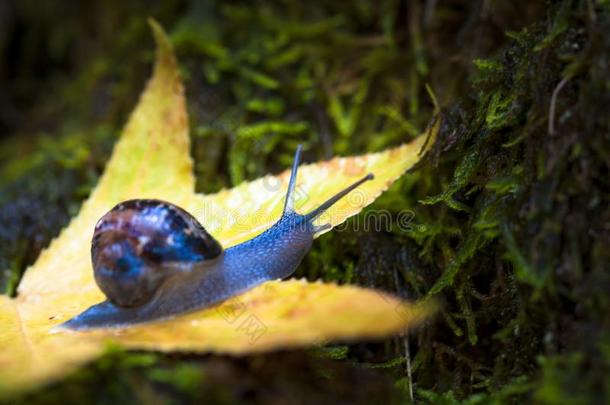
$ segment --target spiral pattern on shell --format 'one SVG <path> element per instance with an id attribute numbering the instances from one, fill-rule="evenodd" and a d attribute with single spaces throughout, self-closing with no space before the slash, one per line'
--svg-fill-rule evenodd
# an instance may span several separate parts
<path id="1" fill-rule="evenodd" d="M 164 282 L 175 274 L 189 270 L 192 263 L 217 258 L 222 252 L 222 247 L 191 214 L 172 204 L 161 200 L 140 199 L 125 201 L 115 206 L 97 222 L 93 236 L 91 252 L 96 283 L 112 303 L 121 307 L 135 307 L 149 301 Z"/>

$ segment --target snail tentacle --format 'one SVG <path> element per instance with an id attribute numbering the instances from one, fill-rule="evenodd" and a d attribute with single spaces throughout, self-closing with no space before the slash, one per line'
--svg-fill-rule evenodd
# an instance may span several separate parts
<path id="1" fill-rule="evenodd" d="M 298 145 L 295 155 L 294 159 L 287 191 L 285 201 L 283 212 L 283 216 L 295 212 L 295 191 L 296 183 L 298 168 L 301 159 L 302 145 Z"/>

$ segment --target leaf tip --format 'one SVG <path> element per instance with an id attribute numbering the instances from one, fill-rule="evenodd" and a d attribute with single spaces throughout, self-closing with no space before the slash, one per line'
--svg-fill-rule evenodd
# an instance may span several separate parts
<path id="1" fill-rule="evenodd" d="M 151 29 L 157 48 L 157 52 L 161 54 L 173 54 L 173 48 L 165 30 L 163 29 L 162 25 L 153 18 L 149 17 L 147 21 Z"/>
<path id="2" fill-rule="evenodd" d="M 440 303 L 435 299 L 424 299 L 414 303 L 407 301 L 400 302 L 395 308 L 398 315 L 402 318 L 402 322 L 406 330 L 410 329 L 430 320 L 440 311 Z"/>

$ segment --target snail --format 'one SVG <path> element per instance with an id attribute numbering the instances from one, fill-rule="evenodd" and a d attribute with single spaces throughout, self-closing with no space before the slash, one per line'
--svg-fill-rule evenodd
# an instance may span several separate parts
<path id="1" fill-rule="evenodd" d="M 270 280 L 285 278 L 292 274 L 311 247 L 315 233 L 331 228 L 330 224 L 314 225 L 313 221 L 339 200 L 364 182 L 374 178 L 370 173 L 335 195 L 306 215 L 295 212 L 295 184 L 302 150 L 300 145 L 296 151 L 281 218 L 267 230 L 255 237 L 225 250 L 191 214 L 175 205 L 161 200 L 145 199 L 128 200 L 116 205 L 97 222 L 92 241 L 91 255 L 95 282 L 108 299 L 91 307 L 59 326 L 73 330 L 124 327 L 140 323 L 161 320 L 183 313 L 212 306 Z"/>

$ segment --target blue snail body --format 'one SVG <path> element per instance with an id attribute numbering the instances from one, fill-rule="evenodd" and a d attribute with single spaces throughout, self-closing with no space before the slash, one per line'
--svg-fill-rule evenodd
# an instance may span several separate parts
<path id="1" fill-rule="evenodd" d="M 363 182 L 372 179 L 371 173 L 345 189 L 308 214 L 297 214 L 294 209 L 294 191 L 300 155 L 300 146 L 296 154 L 282 217 L 271 227 L 256 237 L 223 251 L 219 243 L 186 211 L 170 203 L 159 200 L 129 200 L 116 206 L 97 222 L 92 243 L 92 258 L 95 280 L 108 299 L 93 306 L 61 325 L 65 329 L 79 330 L 106 327 L 124 327 L 134 324 L 164 319 L 183 313 L 211 306 L 248 290 L 267 281 L 288 277 L 293 273 L 311 247 L 315 233 L 325 229 L 330 225 L 316 226 L 311 222 L 329 207 Z"/>

